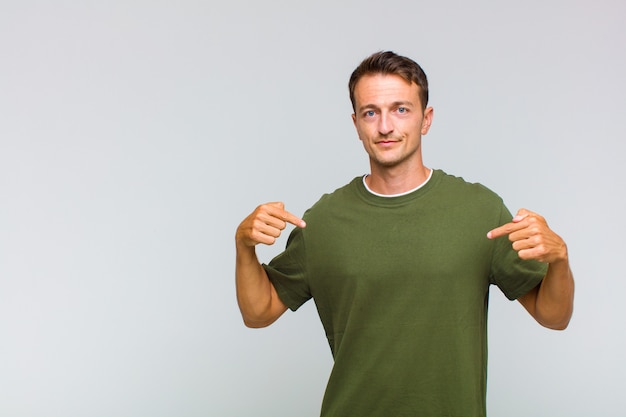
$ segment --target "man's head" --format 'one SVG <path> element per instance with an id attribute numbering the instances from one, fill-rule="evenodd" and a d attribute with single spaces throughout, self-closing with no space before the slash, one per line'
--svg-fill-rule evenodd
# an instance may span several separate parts
<path id="1" fill-rule="evenodd" d="M 408 169 L 404 171 L 418 172 L 423 171 L 421 152 L 421 137 L 428 133 L 433 117 L 433 108 L 427 106 L 428 94 L 426 76 L 420 67 L 412 60 L 399 56 L 392 52 L 379 52 L 365 59 L 353 73 L 350 80 L 350 93 L 354 111 L 352 117 L 358 136 L 370 158 L 370 163 L 373 177 L 389 170 L 397 170 L 402 166 Z"/>
<path id="2" fill-rule="evenodd" d="M 354 93 L 356 84 L 363 76 L 376 74 L 389 75 L 395 75 L 399 76 L 410 83 L 415 83 L 419 88 L 419 92 L 422 110 L 426 108 L 428 101 L 428 83 L 426 75 L 420 66 L 414 61 L 406 57 L 401 56 L 389 51 L 375 53 L 364 60 L 361 63 L 353 72 L 349 81 L 349 90 L 351 103 L 354 111 L 356 108 L 355 97 Z"/>

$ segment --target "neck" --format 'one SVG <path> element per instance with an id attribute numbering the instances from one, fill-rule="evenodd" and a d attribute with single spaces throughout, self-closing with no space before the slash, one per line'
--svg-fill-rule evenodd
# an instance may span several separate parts
<path id="1" fill-rule="evenodd" d="M 381 170 L 372 168 L 372 172 L 365 180 L 369 188 L 374 192 L 385 195 L 391 195 L 402 194 L 418 187 L 428 180 L 431 170 L 423 165 L 418 168 L 410 170 L 404 169 L 385 169 Z"/>

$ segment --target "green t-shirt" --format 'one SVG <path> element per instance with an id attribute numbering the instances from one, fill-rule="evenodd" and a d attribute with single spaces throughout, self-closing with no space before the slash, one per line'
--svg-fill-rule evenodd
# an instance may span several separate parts
<path id="1" fill-rule="evenodd" d="M 483 186 L 435 170 L 427 183 L 412 193 L 395 197 L 376 196 L 366 189 L 360 177 L 332 193 L 325 195 L 305 213 L 306 228 L 292 230 L 285 251 L 264 266 L 281 299 L 290 309 L 295 310 L 310 298 L 314 300 L 334 358 L 334 364 L 322 405 L 322 417 L 412 416 L 449 416 L 478 417 L 486 414 L 487 326 L 487 303 L 490 283 L 497 285 L 509 299 L 515 299 L 536 286 L 546 273 L 546 264 L 520 260 L 506 237 L 489 241 L 487 231 L 510 221 L 512 216 L 497 195 Z"/>

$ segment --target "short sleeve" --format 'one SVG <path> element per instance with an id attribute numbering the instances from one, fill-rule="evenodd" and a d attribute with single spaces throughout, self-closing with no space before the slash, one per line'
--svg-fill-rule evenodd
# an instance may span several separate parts
<path id="1" fill-rule="evenodd" d="M 490 282 L 498 286 L 500 289 L 509 300 L 514 300 L 525 294 L 535 287 L 541 282 L 547 271 L 547 264 L 532 260 L 523 260 L 519 257 L 517 252 L 512 248 L 512 244 L 506 235 L 495 240 L 491 265 Z M 512 220 L 512 215 L 503 204 L 498 225 L 506 224 Z"/>
<path id="2" fill-rule="evenodd" d="M 291 233 L 288 239 L 285 250 L 270 261 L 269 264 L 262 264 L 283 303 L 293 311 L 297 310 L 298 308 L 311 298 L 311 292 L 309 286 L 305 265 L 305 248 L 303 230 L 299 228 L 295 228 Z"/>

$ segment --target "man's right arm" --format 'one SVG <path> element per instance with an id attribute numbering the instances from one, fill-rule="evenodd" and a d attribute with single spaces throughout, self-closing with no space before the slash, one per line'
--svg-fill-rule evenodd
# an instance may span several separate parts
<path id="1" fill-rule="evenodd" d="M 274 243 L 289 222 L 298 227 L 306 227 L 303 220 L 284 210 L 284 204 L 279 202 L 260 205 L 238 227 L 236 233 L 236 282 L 237 300 L 245 326 L 256 328 L 268 326 L 278 319 L 287 309 L 286 305 L 280 300 L 275 289 L 256 255 L 255 246 L 260 243 L 270 245 Z"/>

